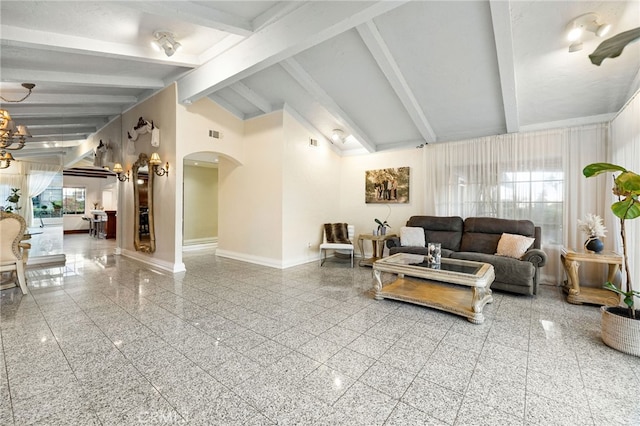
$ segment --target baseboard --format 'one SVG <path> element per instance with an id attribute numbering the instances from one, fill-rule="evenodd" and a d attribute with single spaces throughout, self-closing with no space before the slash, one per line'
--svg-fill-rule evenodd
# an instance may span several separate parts
<path id="1" fill-rule="evenodd" d="M 187 245 L 183 245 L 182 250 L 183 252 L 187 252 L 196 251 L 202 250 L 217 249 L 219 243 L 215 242 L 211 242 L 213 243 L 191 244 Z"/>
<path id="2" fill-rule="evenodd" d="M 122 249 L 120 252 L 120 255 L 127 257 L 146 264 L 161 270 L 172 273 L 177 273 L 186 271 L 185 263 L 173 263 L 154 258 L 136 251 Z"/>
<path id="3" fill-rule="evenodd" d="M 63 233 L 64 235 L 71 234 L 88 234 L 90 230 L 86 229 L 78 229 L 76 230 L 64 230 Z"/>
<path id="4" fill-rule="evenodd" d="M 260 265 L 280 269 L 284 269 L 315 262 L 319 262 L 320 258 L 318 253 L 311 257 L 307 257 L 283 261 L 240 253 L 217 249 L 216 252 L 216 256 L 218 256 Z M 356 263 L 356 259 L 360 256 L 354 255 L 354 265 Z M 334 257 L 334 253 L 329 254 L 326 258 Z"/>
<path id="5" fill-rule="evenodd" d="M 279 269 L 283 269 L 282 262 L 274 259 L 234 252 L 226 250 L 218 249 L 216 251 L 216 256 L 238 260 L 265 266 Z"/>
<path id="6" fill-rule="evenodd" d="M 29 269 L 33 269 L 47 267 L 53 267 L 64 266 L 66 263 L 66 254 L 53 254 L 55 255 L 35 256 L 31 256 L 28 258 L 26 268 Z"/>
<path id="7" fill-rule="evenodd" d="M 199 238 L 187 239 L 183 240 L 183 246 L 199 245 L 208 244 L 217 244 L 219 238 L 215 237 L 210 237 L 208 238 Z"/>

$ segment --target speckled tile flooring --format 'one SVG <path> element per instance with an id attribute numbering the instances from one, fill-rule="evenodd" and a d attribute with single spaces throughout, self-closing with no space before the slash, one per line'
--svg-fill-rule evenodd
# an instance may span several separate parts
<path id="1" fill-rule="evenodd" d="M 599 337 L 599 308 L 566 304 L 559 287 L 542 286 L 534 299 L 495 292 L 495 303 L 485 306 L 486 322 L 476 326 L 460 317 L 399 302 L 373 300 L 369 291 L 372 285 L 371 268 L 349 268 L 346 263 L 330 259 L 321 269 L 316 262 L 282 271 L 216 257 L 212 251 L 184 253 L 188 272 L 173 276 L 113 254 L 113 241 L 89 239 L 86 235 L 65 236 L 66 267 L 27 272 L 31 293 L 24 297 L 15 288 L 0 292 L 0 425 L 86 425 L 169 424 L 254 425 L 290 424 L 307 425 L 640 425 L 640 359 L 622 354 L 603 345 Z"/>

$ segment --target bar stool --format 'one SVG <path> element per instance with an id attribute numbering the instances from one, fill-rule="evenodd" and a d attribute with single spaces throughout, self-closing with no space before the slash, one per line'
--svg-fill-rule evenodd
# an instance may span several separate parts
<path id="1" fill-rule="evenodd" d="M 105 230 L 105 226 L 106 220 L 105 220 L 101 217 L 98 218 L 94 220 L 95 224 L 95 237 L 98 238 L 104 238 L 106 237 Z"/>
<path id="2" fill-rule="evenodd" d="M 92 218 L 86 217 L 88 216 L 83 216 L 82 219 L 83 220 L 88 222 L 89 228 L 89 236 L 92 236 L 93 234 L 93 223 L 91 219 Z"/>

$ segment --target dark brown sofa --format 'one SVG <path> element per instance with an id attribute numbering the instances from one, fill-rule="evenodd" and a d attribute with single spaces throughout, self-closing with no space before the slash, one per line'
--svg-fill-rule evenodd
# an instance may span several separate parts
<path id="1" fill-rule="evenodd" d="M 539 269 L 545 265 L 547 256 L 540 248 L 541 227 L 536 227 L 530 220 L 515 220 L 481 217 L 472 217 L 464 220 L 459 217 L 421 216 L 413 216 L 407 222 L 406 226 L 424 228 L 426 242 L 440 242 L 442 249 L 442 257 L 447 257 L 489 263 L 494 266 L 495 279 L 490 288 L 520 294 L 531 295 L 536 294 L 539 278 Z M 503 233 L 522 235 L 535 238 L 533 245 L 521 259 L 495 255 L 499 241 Z M 399 238 L 395 237 L 387 240 L 390 255 L 401 252 L 427 255 L 426 247 L 401 246 Z"/>

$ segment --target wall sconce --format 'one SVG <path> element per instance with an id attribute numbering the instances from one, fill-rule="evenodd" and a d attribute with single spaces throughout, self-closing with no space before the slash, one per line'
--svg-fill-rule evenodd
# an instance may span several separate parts
<path id="1" fill-rule="evenodd" d="M 168 177 L 169 167 L 169 163 L 167 162 L 165 163 L 165 167 L 161 169 L 160 165 L 162 162 L 160 158 L 158 153 L 152 153 L 152 154 L 149 160 L 149 164 L 152 165 L 153 170 L 156 175 L 161 176 L 167 175 Z"/>
<path id="2" fill-rule="evenodd" d="M 117 174 L 117 179 L 122 182 L 128 181 L 129 179 L 129 170 L 125 173 L 123 173 L 123 168 L 121 164 L 119 163 L 115 163 L 113 168 L 113 172 Z"/>
<path id="3" fill-rule="evenodd" d="M 10 153 L 3 151 L 1 152 L 0 153 L 0 169 L 5 169 L 9 167 L 11 162 L 11 161 L 15 161 L 15 160 L 11 153 Z"/>

